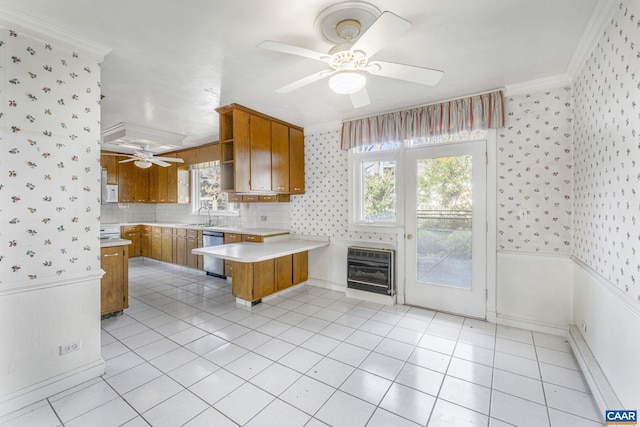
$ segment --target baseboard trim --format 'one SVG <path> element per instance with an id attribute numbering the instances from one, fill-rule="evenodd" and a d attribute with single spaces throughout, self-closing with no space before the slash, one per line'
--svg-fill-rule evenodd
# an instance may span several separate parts
<path id="1" fill-rule="evenodd" d="M 386 305 L 391 306 L 395 305 L 396 301 L 396 295 L 392 296 L 379 294 L 360 290 L 347 288 L 345 292 L 345 296 L 350 298 L 354 298 L 361 299 L 368 302 Z"/>
<path id="2" fill-rule="evenodd" d="M 100 359 L 60 375 L 51 378 L 6 396 L 0 398 L 0 417 L 25 407 L 63 391 L 105 374 L 105 362 L 101 357 Z"/>
<path id="3" fill-rule="evenodd" d="M 574 355 L 580 367 L 590 389 L 599 408 L 603 414 L 606 409 L 619 409 L 623 407 L 601 368 L 581 334 L 577 326 L 571 325 L 568 331 L 568 340 Z"/>
<path id="4" fill-rule="evenodd" d="M 519 318 L 497 314 L 494 319 L 489 319 L 489 315 L 487 318 L 488 321 L 507 326 L 515 327 L 558 336 L 566 337 L 567 335 L 568 325 L 559 325 L 536 321 L 529 319 Z"/>

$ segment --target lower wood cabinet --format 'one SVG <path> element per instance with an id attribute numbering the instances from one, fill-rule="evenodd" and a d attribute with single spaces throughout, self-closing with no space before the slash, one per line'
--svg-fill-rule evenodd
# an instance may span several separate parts
<path id="1" fill-rule="evenodd" d="M 120 234 L 121 238 L 129 240 L 132 242 L 129 246 L 129 257 L 136 257 L 141 256 L 141 249 L 140 230 L 138 225 L 133 226 L 121 226 Z"/>
<path id="2" fill-rule="evenodd" d="M 187 266 L 187 255 L 186 246 L 187 230 L 180 228 L 173 228 L 173 263 L 180 265 Z"/>
<path id="3" fill-rule="evenodd" d="M 202 231 L 197 230 L 193 229 L 186 229 L 186 265 L 191 268 L 197 269 L 201 269 L 203 264 L 203 255 L 196 255 L 192 253 L 192 250 L 202 246 Z M 200 244 L 198 243 L 200 240 Z"/>
<path id="4" fill-rule="evenodd" d="M 151 259 L 162 260 L 162 227 L 152 226 L 151 229 Z"/>
<path id="5" fill-rule="evenodd" d="M 232 261 L 232 267 L 233 271 L 232 294 L 237 297 L 249 301 L 256 301 L 264 297 L 285 289 L 296 284 L 304 282 L 308 279 L 308 252 L 304 252 L 285 256 L 259 262 L 247 263 Z"/>
<path id="6" fill-rule="evenodd" d="M 128 307 L 128 245 L 121 246 L 105 247 L 101 248 L 101 268 L 106 272 L 101 280 L 101 314 L 103 315 L 123 310 Z"/>
<path id="7" fill-rule="evenodd" d="M 140 232 L 140 255 L 144 257 L 150 258 L 152 249 L 152 226 L 139 226 Z"/>
<path id="8" fill-rule="evenodd" d="M 173 263 L 173 228 L 167 227 L 162 227 L 161 236 L 161 260 L 169 263 Z"/>

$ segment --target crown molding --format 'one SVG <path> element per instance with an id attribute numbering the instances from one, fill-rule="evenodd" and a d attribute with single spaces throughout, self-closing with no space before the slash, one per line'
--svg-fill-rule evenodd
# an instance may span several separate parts
<path id="1" fill-rule="evenodd" d="M 520 83 L 505 86 L 504 96 L 513 96 L 528 93 L 533 93 L 545 90 L 555 89 L 564 87 L 571 86 L 572 82 L 570 76 L 565 73 Z"/>
<path id="2" fill-rule="evenodd" d="M 19 33 L 23 33 L 47 43 L 54 42 L 57 44 L 95 60 L 99 62 L 103 62 L 104 56 L 110 52 L 111 48 L 105 46 L 36 19 L 19 12 L 0 6 L 0 26 L 13 30 Z"/>
<path id="3" fill-rule="evenodd" d="M 567 68 L 567 73 L 573 81 L 576 78 L 582 69 L 588 58 L 602 36 L 604 31 L 609 24 L 616 11 L 620 3 L 620 0 L 600 0 L 597 4 L 584 32 L 581 37 Z"/>

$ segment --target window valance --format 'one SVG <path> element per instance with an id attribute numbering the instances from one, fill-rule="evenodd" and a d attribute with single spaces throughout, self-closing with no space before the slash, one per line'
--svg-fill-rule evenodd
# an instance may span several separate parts
<path id="1" fill-rule="evenodd" d="M 355 147 L 387 142 L 400 141 L 480 129 L 504 128 L 504 106 L 502 90 L 483 94 L 386 114 L 344 122 L 342 126 L 342 149 L 346 150 Z"/>

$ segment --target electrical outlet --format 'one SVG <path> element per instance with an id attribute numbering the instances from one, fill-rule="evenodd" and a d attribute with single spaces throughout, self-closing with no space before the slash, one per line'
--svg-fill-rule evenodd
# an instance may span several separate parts
<path id="1" fill-rule="evenodd" d="M 262 215 L 261 217 L 260 215 L 260 220 L 264 222 L 265 221 L 267 221 L 267 217 L 266 215 Z"/>
<path id="2" fill-rule="evenodd" d="M 72 342 L 64 345 L 60 345 L 59 349 L 60 351 L 60 355 L 62 355 L 79 350 L 81 347 L 79 340 L 78 342 Z"/>
<path id="3" fill-rule="evenodd" d="M 581 324 L 581 328 L 584 334 L 585 333 L 586 335 L 587 331 L 587 324 L 585 320 L 582 320 Z"/>

